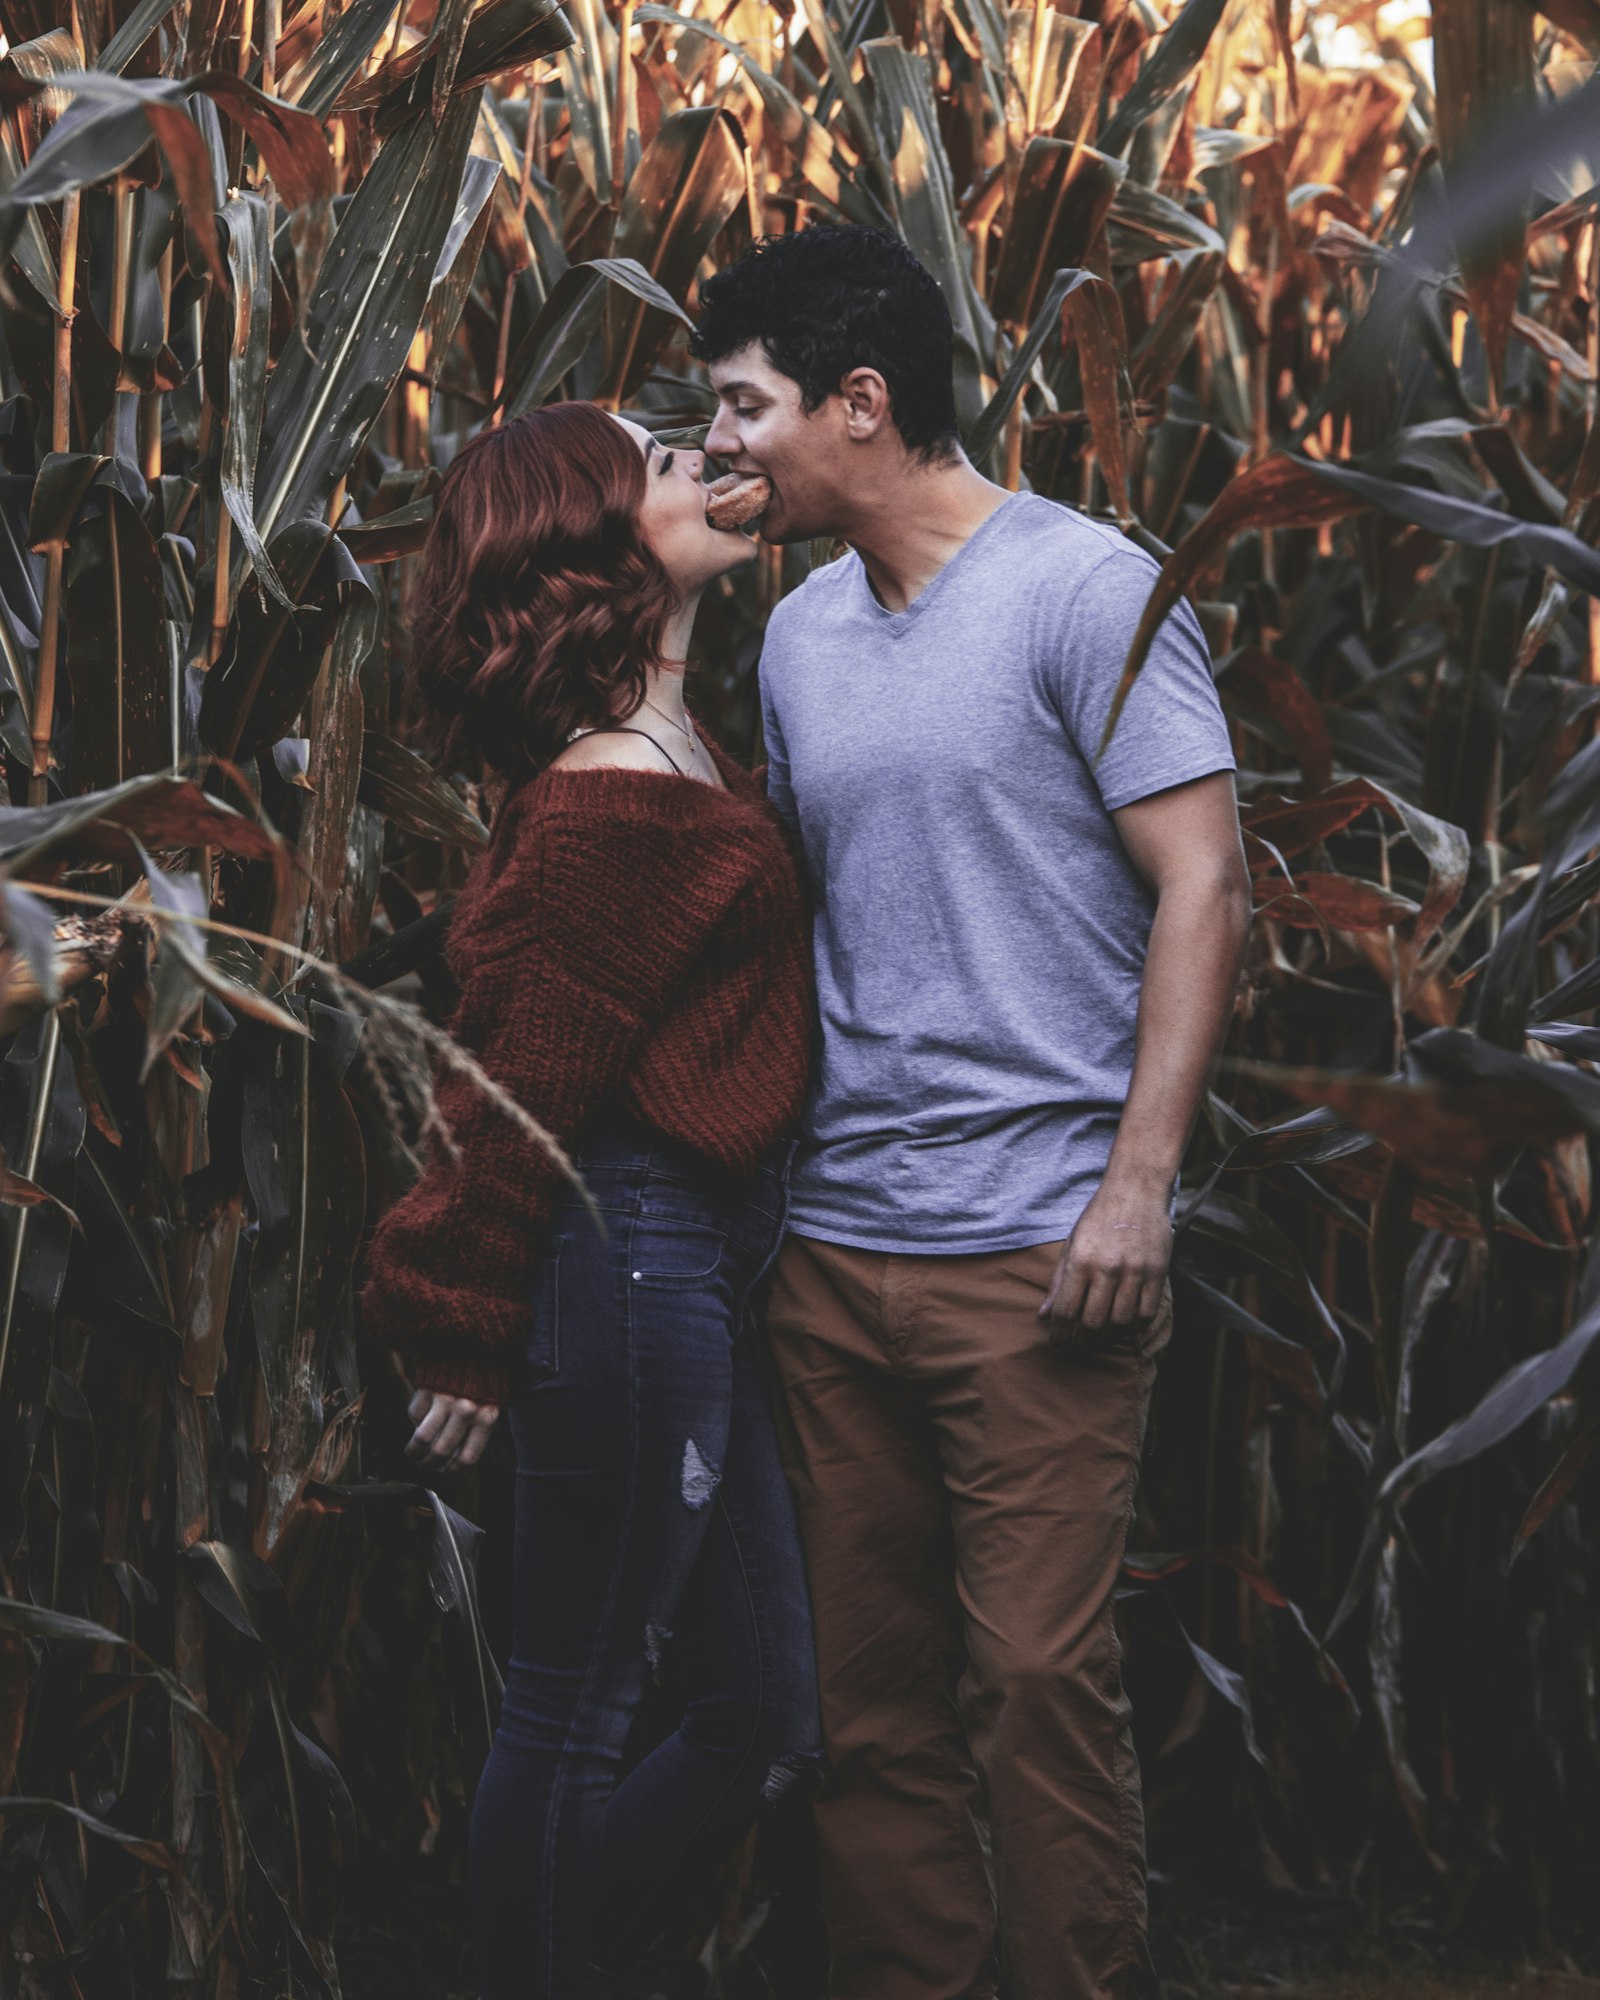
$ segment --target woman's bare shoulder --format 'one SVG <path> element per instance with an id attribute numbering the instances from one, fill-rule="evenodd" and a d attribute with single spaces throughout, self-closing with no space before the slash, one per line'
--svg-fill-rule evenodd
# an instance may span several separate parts
<path id="1" fill-rule="evenodd" d="M 639 734 L 610 730 L 596 730 L 570 743 L 546 769 L 553 771 L 573 771 L 606 768 L 645 770 L 670 774 L 672 768 L 665 753 L 649 739 Z"/>

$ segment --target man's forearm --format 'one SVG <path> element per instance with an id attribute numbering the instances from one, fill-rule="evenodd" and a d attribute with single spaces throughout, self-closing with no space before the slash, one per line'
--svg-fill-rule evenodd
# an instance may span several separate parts
<path id="1" fill-rule="evenodd" d="M 1207 873 L 1181 877 L 1162 888 L 1150 937 L 1137 1019 L 1135 1060 L 1130 1088 L 1106 1175 L 1107 1182 L 1148 1187 L 1165 1199 L 1177 1174 L 1209 1072 L 1232 1013 L 1251 915 L 1248 879 L 1232 869 L 1220 878 Z"/>
<path id="2" fill-rule="evenodd" d="M 1170 1196 L 1206 1079 L 1231 1014 L 1251 912 L 1251 887 L 1240 843 L 1231 776 L 1219 772 L 1120 809 L 1114 817 L 1130 861 L 1157 896 L 1138 1009 L 1133 1074 L 1106 1174 L 1067 1240 L 1041 1314 L 1052 1325 L 1052 1337 L 1067 1346 L 1106 1325 L 1153 1319 L 1160 1308 L 1171 1259 Z"/>

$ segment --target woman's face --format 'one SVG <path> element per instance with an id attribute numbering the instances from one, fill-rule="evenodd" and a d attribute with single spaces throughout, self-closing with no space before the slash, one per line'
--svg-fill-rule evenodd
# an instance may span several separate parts
<path id="1" fill-rule="evenodd" d="M 631 436 L 645 458 L 646 485 L 640 521 L 646 541 L 683 596 L 699 592 L 710 581 L 755 559 L 757 544 L 739 529 L 715 529 L 707 523 L 703 451 L 661 447 L 644 427 L 620 417 L 615 419 Z"/>

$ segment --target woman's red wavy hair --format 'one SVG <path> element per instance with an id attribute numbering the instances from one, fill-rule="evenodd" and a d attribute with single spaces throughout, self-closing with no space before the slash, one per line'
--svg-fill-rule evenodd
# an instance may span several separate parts
<path id="1" fill-rule="evenodd" d="M 617 421 L 588 403 L 549 405 L 479 434 L 456 456 L 441 486 L 415 592 L 410 680 L 417 721 L 441 765 L 491 770 L 518 779 L 552 761 L 575 728 L 624 719 L 641 704 L 676 598 L 670 578 L 644 538 L 640 520 L 646 477 L 643 455 Z"/>

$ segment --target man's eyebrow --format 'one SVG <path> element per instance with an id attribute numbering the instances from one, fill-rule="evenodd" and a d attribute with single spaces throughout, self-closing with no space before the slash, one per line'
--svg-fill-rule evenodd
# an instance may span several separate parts
<path id="1" fill-rule="evenodd" d="M 756 395 L 763 393 L 755 383 L 737 379 L 723 382 L 719 385 L 717 393 L 721 396 Z"/>

